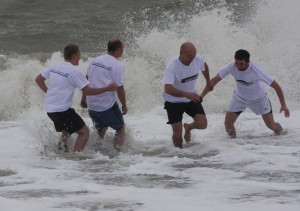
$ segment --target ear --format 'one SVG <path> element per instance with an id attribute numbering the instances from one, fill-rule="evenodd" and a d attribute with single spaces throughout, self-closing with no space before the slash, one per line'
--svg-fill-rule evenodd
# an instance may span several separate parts
<path id="1" fill-rule="evenodd" d="M 73 54 L 71 57 L 71 61 L 74 61 L 76 58 L 75 59 L 76 55 L 77 54 Z"/>

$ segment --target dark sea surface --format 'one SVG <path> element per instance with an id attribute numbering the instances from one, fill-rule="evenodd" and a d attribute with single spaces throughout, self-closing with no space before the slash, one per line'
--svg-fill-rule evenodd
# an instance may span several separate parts
<path id="1" fill-rule="evenodd" d="M 14 54 L 49 53 L 61 50 L 68 43 L 76 43 L 81 46 L 83 52 L 94 53 L 105 49 L 107 40 L 112 36 L 117 36 L 122 38 L 131 46 L 136 34 L 141 33 L 146 30 L 150 30 L 155 27 L 166 28 L 170 27 L 171 20 L 179 20 L 183 24 L 187 23 L 192 16 L 218 7 L 223 8 L 227 8 L 233 12 L 230 18 L 236 23 L 241 23 L 251 17 L 255 12 L 256 3 L 252 0 L 187 0 L 183 1 L 179 0 L 114 0 L 110 1 L 102 0 L 47 0 L 43 1 L 37 0 L 0 0 L 0 53 L 5 55 Z"/>

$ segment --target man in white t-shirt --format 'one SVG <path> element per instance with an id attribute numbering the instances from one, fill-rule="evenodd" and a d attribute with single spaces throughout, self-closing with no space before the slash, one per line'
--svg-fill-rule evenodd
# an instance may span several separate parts
<path id="1" fill-rule="evenodd" d="M 181 45 L 180 51 L 180 55 L 170 60 L 166 67 L 163 79 L 164 90 L 163 93 L 163 97 L 165 101 L 164 108 L 167 110 L 168 120 L 167 124 L 171 124 L 173 132 L 172 138 L 174 146 L 177 147 L 182 148 L 183 138 L 182 139 L 183 126 L 185 130 L 184 139 L 188 144 L 191 140 L 191 129 L 205 129 L 207 126 L 207 119 L 203 108 L 201 104 L 202 98 L 197 94 L 196 83 L 199 73 L 202 73 L 206 81 L 206 87 L 210 90 L 212 88 L 209 75 L 209 69 L 207 65 L 203 60 L 200 55 L 196 53 L 196 48 L 191 42 L 186 42 Z M 182 125 L 182 119 L 185 112 L 195 120 L 191 123 Z"/>
<path id="2" fill-rule="evenodd" d="M 265 85 L 266 84 L 274 88 L 281 104 L 280 112 L 284 112 L 285 116 L 289 117 L 290 113 L 286 105 L 283 92 L 279 84 L 265 71 L 257 65 L 250 62 L 250 55 L 248 51 L 242 49 L 235 52 L 235 61 L 232 62 L 223 67 L 220 71 L 211 81 L 213 86 L 230 74 L 233 76 L 236 81 L 236 87 L 230 103 L 227 109 L 227 112 L 225 118 L 225 129 L 231 138 L 236 138 L 236 133 L 234 125 L 239 115 L 247 108 L 253 111 L 257 115 L 261 115 L 266 125 L 269 129 L 273 130 L 275 134 L 280 134 L 283 129 L 281 125 L 274 121 L 271 104 L 267 96 Z M 207 94 L 208 90 L 205 89 L 201 95 L 203 97 Z"/>
<path id="3" fill-rule="evenodd" d="M 80 51 L 78 45 L 71 44 L 64 47 L 64 57 L 65 61 L 54 65 L 42 71 L 36 78 L 36 82 L 41 90 L 45 92 L 45 105 L 48 116 L 53 122 L 57 132 L 62 132 L 62 135 L 58 145 L 59 149 L 68 152 L 67 141 L 71 134 L 76 132 L 78 135 L 74 148 L 74 152 L 79 152 L 83 150 L 89 138 L 89 130 L 82 119 L 71 106 L 75 90 L 77 88 L 81 89 L 85 95 L 95 95 L 106 92 L 113 91 L 117 88 L 116 84 L 110 84 L 103 88 L 92 88 L 88 86 L 89 83 L 82 73 L 76 66 L 78 65 L 80 58 Z M 46 85 L 45 80 L 49 80 L 48 86 Z"/>
<path id="4" fill-rule="evenodd" d="M 90 87 L 101 87 L 106 86 L 111 83 L 115 83 L 118 87 L 116 91 L 87 97 L 83 93 L 81 103 L 82 107 L 87 108 L 90 116 L 94 123 L 100 137 L 103 139 L 109 126 L 116 131 L 114 139 L 114 148 L 119 151 L 123 143 L 125 134 L 125 126 L 123 116 L 127 113 L 127 109 L 124 85 L 124 76 L 125 70 L 118 58 L 122 57 L 124 45 L 119 39 L 114 38 L 108 41 L 108 53 L 97 57 L 90 62 L 87 72 L 87 77 L 90 82 Z M 122 113 L 116 100 L 117 95 L 122 107 Z"/>

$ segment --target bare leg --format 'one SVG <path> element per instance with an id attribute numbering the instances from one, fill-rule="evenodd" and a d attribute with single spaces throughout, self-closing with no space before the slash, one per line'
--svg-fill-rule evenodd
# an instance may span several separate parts
<path id="1" fill-rule="evenodd" d="M 65 130 L 63 130 L 61 136 L 60 140 L 64 142 L 67 141 L 68 138 L 70 138 L 70 134 Z"/>
<path id="2" fill-rule="evenodd" d="M 227 112 L 225 117 L 225 121 L 224 123 L 227 134 L 231 137 L 229 138 L 236 138 L 236 133 L 235 129 L 234 124 L 236 121 L 239 115 L 234 112 Z"/>
<path id="3" fill-rule="evenodd" d="M 203 129 L 207 128 L 207 119 L 205 115 L 200 114 L 196 114 L 194 117 L 194 122 L 189 124 L 188 123 L 184 123 L 184 125 L 183 125 L 185 130 L 184 137 L 185 140 L 188 144 L 191 140 L 191 130 L 194 129 Z"/>
<path id="4" fill-rule="evenodd" d="M 108 127 L 106 127 L 102 128 L 99 132 L 98 130 L 98 133 L 101 138 L 102 139 L 103 139 L 108 129 Z"/>
<path id="5" fill-rule="evenodd" d="M 58 142 L 58 150 L 68 153 L 69 151 L 67 140 L 69 137 L 70 139 L 70 134 L 65 130 L 63 130 L 59 141 Z"/>
<path id="6" fill-rule="evenodd" d="M 78 136 L 76 141 L 75 144 L 74 148 L 74 152 L 79 152 L 83 150 L 88 140 L 89 136 L 89 130 L 85 124 L 79 131 L 77 131 Z"/>
<path id="7" fill-rule="evenodd" d="M 114 148 L 118 151 L 120 151 L 120 149 L 124 142 L 125 134 L 125 125 L 123 125 L 121 129 L 120 127 L 120 129 L 116 131 L 114 138 Z"/>
<path id="8" fill-rule="evenodd" d="M 271 113 L 267 114 L 262 115 L 262 117 L 266 125 L 269 129 L 273 130 L 275 134 L 280 135 L 283 129 L 281 125 L 278 123 L 274 121 L 273 114 Z"/>
<path id="9" fill-rule="evenodd" d="M 171 124 L 173 131 L 172 139 L 173 141 L 174 146 L 177 147 L 182 148 L 183 139 L 182 138 L 182 122 L 178 122 L 178 123 Z"/>

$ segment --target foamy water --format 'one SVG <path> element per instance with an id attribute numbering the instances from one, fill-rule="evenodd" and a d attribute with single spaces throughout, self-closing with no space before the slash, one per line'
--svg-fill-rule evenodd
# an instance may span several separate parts
<path id="1" fill-rule="evenodd" d="M 0 124 L 0 135 L 5 141 L 1 141 L 0 153 L 1 161 L 0 173 L 1 183 L 0 199 L 2 210 L 162 210 L 259 210 L 298 210 L 300 201 L 299 197 L 300 191 L 300 157 L 299 124 L 300 112 L 292 112 L 291 119 L 286 119 L 279 115 L 274 116 L 289 130 L 286 135 L 276 136 L 265 128 L 261 119 L 256 117 L 249 113 L 244 114 L 238 123 L 238 137 L 235 141 L 228 139 L 223 128 L 223 115 L 214 114 L 209 116 L 209 128 L 204 131 L 194 131 L 191 144 L 185 144 L 182 150 L 173 148 L 170 140 L 171 132 L 165 125 L 165 118 L 158 107 L 145 115 L 129 115 L 125 121 L 130 130 L 123 151 L 117 156 L 112 148 L 112 130 L 97 151 L 97 138 L 92 139 L 83 153 L 75 155 L 71 154 L 63 155 L 58 153 L 53 143 L 54 139 L 48 132 L 51 128 L 46 118 L 37 126 L 34 121 L 28 121 L 25 127 L 21 122 L 6 122 Z M 91 122 L 86 120 L 91 127 Z M 75 139 L 74 134 L 71 141 Z"/>
<path id="2" fill-rule="evenodd" d="M 125 40 L 125 53 L 122 61 L 126 69 L 125 85 L 127 93 L 129 112 L 125 117 L 127 128 L 127 138 L 121 153 L 117 154 L 112 147 L 113 131 L 109 130 L 106 138 L 101 142 L 93 130 L 92 123 L 86 111 L 79 107 L 80 91 L 75 92 L 74 107 L 84 118 L 92 133 L 86 149 L 80 154 L 60 154 L 56 147 L 58 136 L 44 110 L 43 102 L 44 96 L 33 80 L 41 70 L 62 60 L 61 51 L 50 54 L 40 53 L 25 55 L 0 55 L 0 62 L 0 120 L 0 210 L 24 211 L 29 210 L 90 210 L 203 210 L 208 211 L 225 210 L 262 210 L 300 210 L 300 154 L 299 67 L 300 31 L 298 27 L 300 4 L 297 0 L 275 1 L 261 1 L 254 12 L 244 20 L 234 22 L 230 19 L 232 12 L 221 3 L 215 8 L 201 10 L 196 5 L 195 10 L 199 9 L 199 14 L 191 14 L 189 21 L 184 22 L 171 14 L 160 14 L 170 20 L 163 26 L 157 26 L 146 18 L 150 12 L 146 9 L 138 12 L 145 13 L 145 20 L 138 23 L 147 27 L 143 30 L 126 21 L 128 25 L 125 33 L 135 35 L 129 40 Z M 291 117 L 287 119 L 284 115 L 278 113 L 280 105 L 274 90 L 269 89 L 275 120 L 281 123 L 287 131 L 286 135 L 276 136 L 265 126 L 261 117 L 247 111 L 240 116 L 236 124 L 238 138 L 234 140 L 228 139 L 223 124 L 226 107 L 232 94 L 235 84 L 232 78 L 226 78 L 202 102 L 208 117 L 208 129 L 200 131 L 193 131 L 191 144 L 185 144 L 182 150 L 173 147 L 171 139 L 171 127 L 166 124 L 167 118 L 161 95 L 163 74 L 165 65 L 170 58 L 178 53 L 181 43 L 187 40 L 192 41 L 208 64 L 213 77 L 223 65 L 231 61 L 236 50 L 243 47 L 251 52 L 251 60 L 265 68 L 280 84 L 285 94 L 287 104 L 291 111 Z M 91 59 L 89 52 L 82 52 L 83 56 L 79 66 L 84 74 Z M 199 92 L 204 87 L 204 81 L 201 76 L 198 84 Z M 70 139 L 70 147 L 74 147 L 75 133 Z M 191 122 L 190 118 L 184 115 L 184 122 Z"/>

